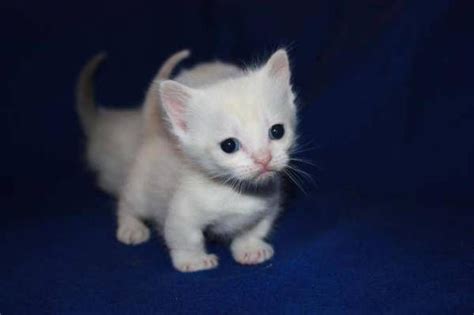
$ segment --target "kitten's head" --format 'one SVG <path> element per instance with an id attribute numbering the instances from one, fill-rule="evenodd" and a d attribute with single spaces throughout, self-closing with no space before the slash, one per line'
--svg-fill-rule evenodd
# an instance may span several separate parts
<path id="1" fill-rule="evenodd" d="M 286 51 L 278 49 L 262 67 L 246 72 L 241 76 L 198 89 L 191 88 L 170 80 L 160 83 L 160 93 L 163 107 L 167 115 L 172 133 L 175 134 L 186 155 L 210 176 L 258 184 L 272 178 L 288 165 L 290 151 L 295 141 L 296 113 L 295 99 L 290 82 L 290 68 Z"/>

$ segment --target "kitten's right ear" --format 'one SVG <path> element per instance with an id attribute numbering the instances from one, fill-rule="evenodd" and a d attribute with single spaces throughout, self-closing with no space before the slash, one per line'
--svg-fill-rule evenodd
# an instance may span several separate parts
<path id="1" fill-rule="evenodd" d="M 280 49 L 271 56 L 267 62 L 264 67 L 271 78 L 280 82 L 286 85 L 290 85 L 290 79 L 291 73 L 288 56 L 287 52 L 283 49 Z"/>
<path id="2" fill-rule="evenodd" d="M 193 90 L 175 81 L 167 80 L 159 83 L 159 91 L 162 105 L 171 123 L 174 133 L 181 138 L 187 133 L 188 128 L 186 120 L 189 102 L 192 96 Z"/>

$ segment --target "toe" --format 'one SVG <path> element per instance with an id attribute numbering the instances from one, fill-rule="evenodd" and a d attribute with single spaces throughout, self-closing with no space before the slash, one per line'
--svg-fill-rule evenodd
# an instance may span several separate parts
<path id="1" fill-rule="evenodd" d="M 182 272 L 192 272 L 204 270 L 212 269 L 218 266 L 218 260 L 217 256 L 210 254 L 210 255 L 207 254 L 203 255 L 190 255 L 184 258 L 179 258 L 172 261 L 176 269 Z"/>
<path id="2" fill-rule="evenodd" d="M 235 246 L 231 246 L 233 256 L 237 262 L 245 265 L 249 265 L 258 264 L 266 261 L 273 256 L 273 251 L 272 246 L 260 240 L 253 240 L 252 242 L 240 243 Z"/>

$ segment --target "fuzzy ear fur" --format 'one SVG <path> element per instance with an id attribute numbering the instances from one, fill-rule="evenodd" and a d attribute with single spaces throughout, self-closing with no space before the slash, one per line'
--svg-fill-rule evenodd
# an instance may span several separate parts
<path id="1" fill-rule="evenodd" d="M 264 68 L 270 77 L 275 79 L 281 82 L 281 83 L 289 85 L 290 83 L 290 77 L 291 75 L 289 61 L 287 53 L 284 49 L 280 49 L 274 53 L 269 59 L 265 65 Z"/>
<path id="2" fill-rule="evenodd" d="M 160 83 L 159 89 L 162 105 L 171 123 L 174 132 L 180 137 L 186 134 L 188 129 L 186 119 L 186 113 L 188 109 L 189 102 L 192 96 L 192 89 L 189 88 L 175 81 L 167 80 Z"/>

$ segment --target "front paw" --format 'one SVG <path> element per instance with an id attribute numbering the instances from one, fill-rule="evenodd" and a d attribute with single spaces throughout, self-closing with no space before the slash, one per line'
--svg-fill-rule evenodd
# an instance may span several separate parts
<path id="1" fill-rule="evenodd" d="M 231 251 L 234 258 L 238 263 L 246 265 L 250 265 L 259 264 L 268 260 L 274 255 L 273 247 L 269 244 L 261 240 L 257 239 L 252 239 L 248 240 L 236 240 L 232 243 L 231 247 Z"/>
<path id="2" fill-rule="evenodd" d="M 116 236 L 118 240 L 124 244 L 131 245 L 137 245 L 146 242 L 150 237 L 150 233 L 149 229 L 146 225 L 141 222 L 137 220 L 133 221 L 129 220 L 119 224 Z"/>
<path id="3" fill-rule="evenodd" d="M 218 266 L 218 257 L 213 254 L 199 253 L 183 251 L 172 251 L 171 254 L 173 265 L 178 271 L 185 272 L 193 272 L 197 271 L 213 269 Z"/>

